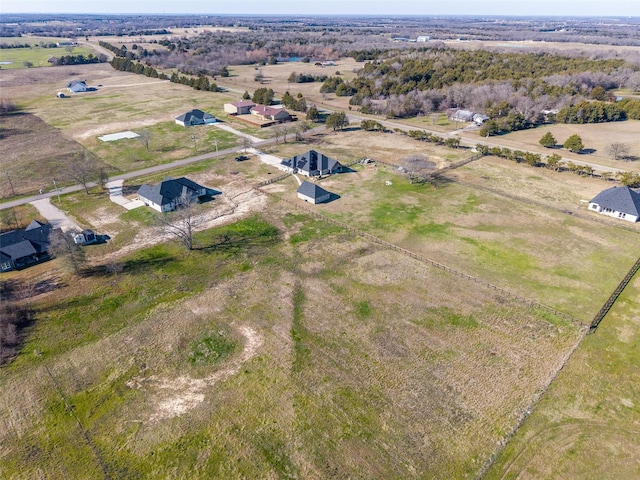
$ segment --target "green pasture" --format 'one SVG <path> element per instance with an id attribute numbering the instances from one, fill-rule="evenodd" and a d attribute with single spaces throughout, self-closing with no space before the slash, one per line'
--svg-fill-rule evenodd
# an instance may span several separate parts
<path id="1" fill-rule="evenodd" d="M 170 162 L 179 159 L 216 151 L 216 143 L 218 151 L 238 146 L 237 136 L 223 130 L 210 125 L 185 128 L 173 122 L 163 122 L 146 128 L 136 129 L 138 134 L 146 132 L 150 133 L 149 147 L 148 151 L 139 138 L 127 139 L 105 142 L 97 139 L 94 146 L 89 149 L 105 163 L 109 164 L 116 172 L 124 172 Z"/>
<path id="2" fill-rule="evenodd" d="M 344 185 L 334 189 L 344 203 L 338 213 L 328 205 L 321 207 L 323 213 L 467 274 L 477 277 L 525 297 L 556 308 L 588 323 L 640 255 L 638 233 L 610 227 L 454 183 L 440 182 L 436 185 L 411 184 L 399 174 L 381 168 L 372 178 L 358 181 L 358 173 L 333 177 L 338 184 L 344 180 Z"/>
<path id="3" fill-rule="evenodd" d="M 86 47 L 74 46 L 72 51 L 67 50 L 67 47 L 60 47 L 44 48 L 31 46 L 31 48 L 14 48 L 0 49 L 0 62 L 12 62 L 9 64 L 4 64 L 0 65 L 2 69 L 26 68 L 25 62 L 31 63 L 33 67 L 50 66 L 47 60 L 51 57 L 58 57 L 70 55 L 77 55 L 81 54 L 85 56 L 95 53 Z"/>
<path id="4" fill-rule="evenodd" d="M 640 278 L 636 275 L 635 280 L 628 286 L 595 333 L 586 337 L 524 424 L 498 457 L 486 475 L 486 479 L 545 478 L 553 479 L 570 478 L 636 478 L 640 473 L 640 453 L 638 449 L 640 406 L 637 401 L 640 376 L 637 363 L 640 338 L 637 319 L 640 312 Z"/>

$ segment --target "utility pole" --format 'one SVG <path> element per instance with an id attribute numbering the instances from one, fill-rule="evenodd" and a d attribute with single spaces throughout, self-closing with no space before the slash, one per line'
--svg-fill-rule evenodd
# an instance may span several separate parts
<path id="1" fill-rule="evenodd" d="M 12 194 L 12 196 L 14 196 L 16 195 L 15 192 L 11 177 L 10 176 L 9 172 L 5 170 L 5 172 L 4 172 L 9 182 L 11 188 Z"/>
<path id="2" fill-rule="evenodd" d="M 57 195 L 58 199 L 58 203 L 61 203 L 60 194 L 59 190 L 57 186 L 55 178 L 53 178 L 54 189 L 56 190 Z"/>
<path id="3" fill-rule="evenodd" d="M 192 135 L 191 138 L 193 140 L 194 146 L 194 152 L 197 153 L 197 139 L 196 135 Z"/>

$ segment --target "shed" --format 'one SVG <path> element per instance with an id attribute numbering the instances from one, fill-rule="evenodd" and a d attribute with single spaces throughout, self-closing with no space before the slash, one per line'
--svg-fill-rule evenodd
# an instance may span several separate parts
<path id="1" fill-rule="evenodd" d="M 297 191 L 298 197 L 303 200 L 310 203 L 315 204 L 326 202 L 331 198 L 331 192 L 327 191 L 316 184 L 308 181 L 303 181 Z"/>

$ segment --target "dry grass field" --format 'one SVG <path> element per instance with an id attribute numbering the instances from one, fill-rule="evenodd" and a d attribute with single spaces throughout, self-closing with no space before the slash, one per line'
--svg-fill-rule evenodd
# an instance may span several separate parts
<path id="1" fill-rule="evenodd" d="M 619 169 L 640 172 L 640 121 L 634 120 L 599 124 L 556 124 L 515 132 L 502 136 L 489 139 L 489 143 L 493 141 L 510 148 L 538 152 L 544 155 L 558 153 L 566 158 L 589 162 Z M 561 145 L 571 135 L 578 134 L 582 139 L 586 149 L 594 151 L 587 154 L 573 154 L 564 149 L 547 149 L 539 145 L 539 140 L 547 131 L 551 132 Z M 614 161 L 606 148 L 612 143 L 623 143 L 629 146 L 629 155 L 633 160 L 622 160 Z"/>
<path id="2" fill-rule="evenodd" d="M 58 288 L 33 300 L 39 320 L 29 332 L 23 354 L 5 369 L 0 380 L 1 476 L 8 479 L 45 475 L 49 478 L 94 478 L 103 472 L 111 478 L 150 478 L 165 476 L 200 478 L 332 478 L 471 478 L 555 373 L 581 336 L 579 327 L 504 298 L 490 290 L 363 241 L 276 203 L 259 218 L 249 218 L 225 229 L 204 232 L 199 241 L 212 247 L 188 253 L 170 244 L 143 249 L 123 258 L 125 269 L 119 274 L 55 282 Z M 232 352 L 218 361 L 190 362 L 192 352 L 228 344 Z M 275 238 L 268 224 L 279 226 Z"/>
<path id="3" fill-rule="evenodd" d="M 452 174 L 471 184 L 486 186 L 505 193 L 522 197 L 523 202 L 473 187 L 445 181 L 437 185 L 414 186 L 389 166 L 357 167 L 355 172 L 331 177 L 321 182 L 324 188 L 340 196 L 338 201 L 316 206 L 320 212 L 439 262 L 565 312 L 588 323 L 640 254 L 638 246 L 638 230 L 629 231 L 600 224 L 597 214 L 585 219 L 560 212 L 565 208 L 588 214 L 581 200 L 588 199 L 607 186 L 604 181 L 596 179 L 579 180 L 577 176 L 532 168 L 524 165 L 510 164 L 489 157 L 469 164 Z M 292 181 L 268 187 L 294 201 L 297 183 Z M 544 208 L 532 201 L 553 207 Z"/>

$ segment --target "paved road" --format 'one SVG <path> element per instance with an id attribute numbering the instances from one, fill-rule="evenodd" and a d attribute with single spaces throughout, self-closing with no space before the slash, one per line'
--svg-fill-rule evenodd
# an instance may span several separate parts
<path id="1" fill-rule="evenodd" d="M 239 152 L 243 147 L 241 146 L 195 156 L 139 170 L 133 171 L 110 177 L 108 181 L 121 180 L 126 180 L 140 176 L 152 174 L 176 168 L 182 166 L 212 158 L 214 158 Z M 81 185 L 73 185 L 44 193 L 2 203 L 0 203 L 0 210 L 2 210 L 44 199 L 48 199 L 60 195 L 80 191 L 85 188 Z M 274 142 L 274 139 L 267 139 L 253 145 L 258 146 L 267 145 Z M 97 185 L 97 182 L 92 182 L 87 185 L 92 188 Z"/>

